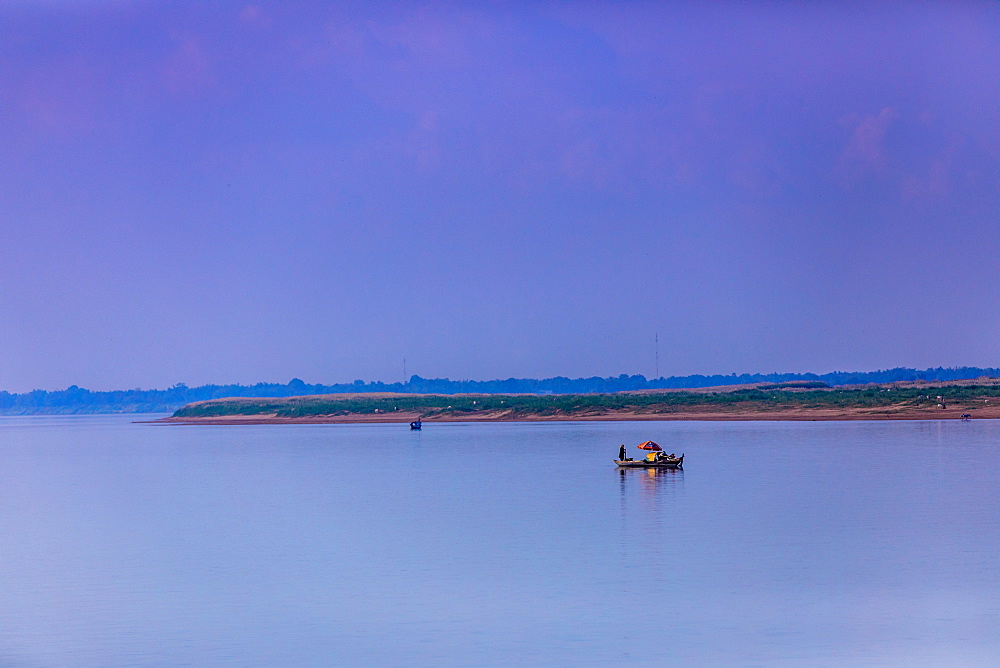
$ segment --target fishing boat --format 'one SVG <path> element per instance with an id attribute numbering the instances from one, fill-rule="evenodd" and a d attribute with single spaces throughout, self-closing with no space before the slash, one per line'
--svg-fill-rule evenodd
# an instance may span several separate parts
<path id="1" fill-rule="evenodd" d="M 616 465 L 621 468 L 642 468 L 683 469 L 684 454 L 680 455 L 682 456 L 671 458 L 665 455 L 657 459 L 650 460 L 646 458 L 639 460 L 615 460 Z"/>
<path id="2" fill-rule="evenodd" d="M 417 420 L 409 423 L 410 429 L 413 430 L 421 430 L 422 428 L 422 423 L 420 419 Z"/>
<path id="3" fill-rule="evenodd" d="M 684 454 L 678 457 L 672 454 L 668 455 L 664 453 L 659 445 L 652 441 L 646 441 L 636 447 L 641 450 L 648 451 L 643 459 L 635 460 L 628 458 L 614 460 L 617 466 L 621 468 L 650 468 L 683 469 L 683 464 Z M 624 453 L 624 446 L 621 446 L 621 452 Z"/>

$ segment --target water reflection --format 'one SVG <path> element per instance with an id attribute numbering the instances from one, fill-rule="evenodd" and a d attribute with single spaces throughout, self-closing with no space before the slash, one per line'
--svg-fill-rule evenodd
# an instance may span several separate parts
<path id="1" fill-rule="evenodd" d="M 619 468 L 618 472 L 622 511 L 626 511 L 630 490 L 637 490 L 639 499 L 647 509 L 655 509 L 657 499 L 674 496 L 683 486 L 684 474 L 683 469 L 648 468 L 644 469 L 635 468 L 631 469 Z"/>
<path id="2" fill-rule="evenodd" d="M 676 496 L 683 489 L 684 471 L 679 469 L 619 469 L 620 513 L 621 523 L 620 546 L 622 563 L 629 563 L 641 559 L 649 559 L 658 563 L 664 559 L 670 542 L 670 532 L 676 509 Z M 659 585 L 662 574 L 656 573 L 649 576 L 652 584 Z"/>
<path id="3" fill-rule="evenodd" d="M 671 485 L 683 480 L 684 469 L 652 468 L 619 468 L 618 471 L 623 485 L 628 476 L 633 476 L 639 479 L 640 483 L 648 489 L 654 489 L 659 485 Z"/>

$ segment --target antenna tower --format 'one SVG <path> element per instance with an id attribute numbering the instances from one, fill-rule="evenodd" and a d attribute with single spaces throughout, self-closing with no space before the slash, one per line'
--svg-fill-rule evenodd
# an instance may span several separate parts
<path id="1" fill-rule="evenodd" d="M 655 351 L 656 371 L 655 378 L 660 378 L 659 368 L 658 345 L 658 332 L 654 334 L 655 344 Z"/>

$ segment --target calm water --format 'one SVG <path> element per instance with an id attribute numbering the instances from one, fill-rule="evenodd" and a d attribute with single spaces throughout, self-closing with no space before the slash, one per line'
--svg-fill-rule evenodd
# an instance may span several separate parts
<path id="1" fill-rule="evenodd" d="M 997 664 L 1000 659 L 1000 485 L 996 484 L 1000 422 L 428 424 L 421 433 L 396 425 L 335 425 L 191 427 L 130 424 L 131 417 L 0 418 L 0 664 L 24 666 L 146 664 L 481 664 L 876 665 Z M 635 444 L 650 438 L 687 457 L 683 472 L 617 471 L 613 464 L 619 443 Z"/>

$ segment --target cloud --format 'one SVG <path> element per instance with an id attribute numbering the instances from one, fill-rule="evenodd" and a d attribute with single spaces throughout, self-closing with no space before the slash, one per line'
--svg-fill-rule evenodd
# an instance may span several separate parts
<path id="1" fill-rule="evenodd" d="M 850 118 L 845 121 L 854 128 L 848 143 L 841 155 L 841 166 L 849 176 L 856 179 L 883 171 L 890 161 L 885 145 L 885 137 L 891 123 L 901 116 L 894 107 L 885 107 L 876 114 L 870 114 L 859 118 Z"/>
<path id="2" fill-rule="evenodd" d="M 65 135 L 90 132 L 102 125 L 101 115 L 102 97 L 107 91 L 107 78 L 95 64 L 79 57 L 56 58 L 51 62 L 18 72 L 12 72 L 0 87 L 0 92 L 17 112 L 17 116 L 31 129 L 30 136 L 37 132 L 41 135 Z"/>
<path id="3" fill-rule="evenodd" d="M 943 159 L 932 163 L 924 176 L 911 175 L 903 179 L 901 185 L 901 194 L 904 201 L 919 201 L 934 197 L 946 196 L 950 190 L 950 183 L 948 165 L 949 160 Z"/>
<path id="4" fill-rule="evenodd" d="M 176 94 L 192 93 L 210 86 L 216 81 L 212 66 L 205 49 L 197 38 L 190 36 L 177 37 L 175 47 L 164 63 L 162 69 L 162 80 L 167 89 Z"/>
<path id="5" fill-rule="evenodd" d="M 259 5 L 247 5 L 242 8 L 238 14 L 238 18 L 240 22 L 246 25 L 265 27 L 269 25 L 271 21 L 269 17 Z"/>

